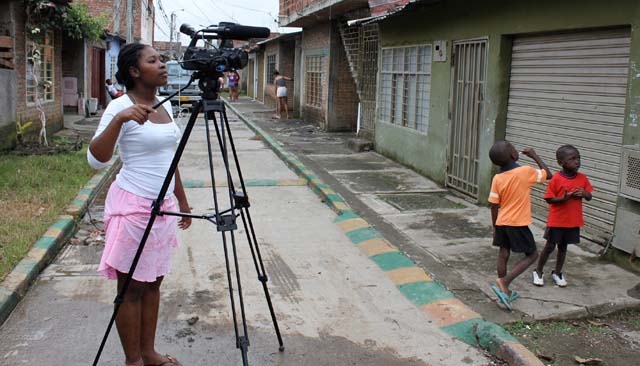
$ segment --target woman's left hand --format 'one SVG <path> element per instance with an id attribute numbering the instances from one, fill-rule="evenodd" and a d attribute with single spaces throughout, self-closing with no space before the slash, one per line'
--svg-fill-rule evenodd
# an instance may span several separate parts
<path id="1" fill-rule="evenodd" d="M 192 222 L 192 218 L 190 217 L 181 217 L 178 223 L 178 227 L 183 230 L 185 230 L 190 227 L 190 226 Z M 180 212 L 185 213 L 191 213 L 191 209 L 188 204 L 185 203 L 184 205 L 182 204 L 178 205 L 180 206 Z"/>

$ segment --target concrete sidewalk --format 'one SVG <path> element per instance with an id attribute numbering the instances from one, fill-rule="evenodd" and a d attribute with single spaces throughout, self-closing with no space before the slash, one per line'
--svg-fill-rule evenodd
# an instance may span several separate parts
<path id="1" fill-rule="evenodd" d="M 518 290 L 522 297 L 513 304 L 515 311 L 510 314 L 498 306 L 490 286 L 495 279 L 496 250 L 491 245 L 490 214 L 489 209 L 472 204 L 449 193 L 429 180 L 393 161 L 373 152 L 356 153 L 348 149 L 345 142 L 354 135 L 349 133 L 324 133 L 315 126 L 296 119 L 286 120 L 271 119 L 273 112 L 260 103 L 245 97 L 231 106 L 245 118 L 253 122 L 281 143 L 283 148 L 292 153 L 343 198 L 350 207 L 366 220 L 390 242 L 399 248 L 422 268 L 442 283 L 459 298 L 490 321 L 502 323 L 523 319 L 562 319 L 606 314 L 620 309 L 640 306 L 640 294 L 634 289 L 640 282 L 640 277 L 598 258 L 594 244 L 587 243 L 571 246 L 564 269 L 570 285 L 565 288 L 554 287 L 549 276 L 545 276 L 546 286 L 540 289 L 530 283 L 531 273 L 527 272 L 513 283 L 512 288 Z M 543 224 L 538 222 L 532 228 L 540 249 L 543 245 Z M 549 274 L 554 265 L 553 255 L 546 267 Z"/>
<path id="2" fill-rule="evenodd" d="M 399 293 L 397 288 L 373 262 L 355 246 L 340 226 L 335 223 L 336 216 L 241 121 L 231 116 L 232 130 L 252 205 L 251 212 L 269 279 L 269 286 L 286 349 L 280 354 L 261 286 L 258 281 L 242 227 L 236 234 L 238 254 L 250 338 L 249 361 L 250 365 L 392 365 L 496 365 L 482 351 L 459 340 L 439 328 L 433 320 Z M 96 270 L 103 247 L 99 242 L 77 240 L 71 242 L 44 272 L 0 329 L 0 365 L 36 364 L 85 365 L 92 361 L 112 311 L 115 283 L 97 275 Z M 195 220 L 191 229 L 180 234 L 182 245 L 175 253 L 172 273 L 164 279 L 157 339 L 158 351 L 172 353 L 185 365 L 240 365 L 240 355 L 235 346 L 221 236 L 209 222 Z M 180 169 L 194 213 L 211 212 L 213 205 L 203 123 L 198 122 L 181 162 Z M 114 328 L 99 364 L 104 365 L 122 365 L 124 360 Z M 218 185 L 217 192 L 224 198 L 226 190 Z M 216 159 L 215 168 L 221 168 L 221 162 Z M 219 156 L 219 149 L 214 149 L 214 156 Z"/>

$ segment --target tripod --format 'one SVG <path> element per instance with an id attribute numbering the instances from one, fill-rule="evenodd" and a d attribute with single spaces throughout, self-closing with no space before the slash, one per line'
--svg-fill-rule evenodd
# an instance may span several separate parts
<path id="1" fill-rule="evenodd" d="M 189 119 L 157 198 L 152 204 L 150 217 L 137 251 L 123 286 L 114 301 L 114 310 L 93 364 L 96 366 L 132 278 L 156 217 L 164 215 L 201 219 L 211 222 L 221 234 L 235 335 L 236 347 L 241 351 L 243 366 L 248 365 L 247 355 L 249 342 L 240 274 L 238 264 L 235 231 L 238 227 L 236 221 L 239 216 L 245 231 L 258 279 L 262 285 L 279 345 L 279 352 L 285 350 L 267 285 L 268 280 L 249 210 L 250 204 L 235 147 L 224 104 L 218 97 L 218 87 L 217 76 L 197 72 L 183 89 L 189 86 L 194 80 L 199 78 L 199 86 L 202 91 L 202 98 L 193 108 Z M 171 212 L 161 211 L 162 204 L 195 123 L 200 112 L 204 113 L 210 172 L 215 213 L 198 215 L 189 213 Z M 228 190 L 229 207 L 225 209 L 221 208 L 216 190 L 216 180 L 213 164 L 213 157 L 211 135 L 209 120 L 212 120 L 225 169 L 225 174 Z M 229 156 L 229 146 L 239 180 L 240 190 L 236 190 L 231 171 Z M 242 328 L 239 329 L 236 302 L 238 302 Z M 154 109 L 174 96 L 172 95 L 153 106 Z M 233 274 L 237 285 L 237 294 L 233 289 Z M 233 271 L 230 260 L 231 255 L 233 263 Z M 216 117 L 217 112 L 220 122 Z"/>

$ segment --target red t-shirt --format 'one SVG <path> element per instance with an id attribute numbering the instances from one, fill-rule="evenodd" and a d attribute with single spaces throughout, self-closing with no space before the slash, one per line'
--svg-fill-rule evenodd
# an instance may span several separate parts
<path id="1" fill-rule="evenodd" d="M 549 213 L 547 223 L 547 227 L 556 227 L 567 228 L 580 227 L 584 226 L 582 206 L 582 198 L 572 198 L 567 201 L 561 203 L 549 204 Z M 544 198 L 563 198 L 566 192 L 570 192 L 578 188 L 582 187 L 589 193 L 593 192 L 593 188 L 585 174 L 577 173 L 575 177 L 569 178 L 560 173 L 554 174 L 549 183 Z"/>

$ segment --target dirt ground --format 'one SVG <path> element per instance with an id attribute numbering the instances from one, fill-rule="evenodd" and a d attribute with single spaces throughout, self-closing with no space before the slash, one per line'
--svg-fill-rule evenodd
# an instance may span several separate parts
<path id="1" fill-rule="evenodd" d="M 546 365 L 561 366 L 573 366 L 581 364 L 576 360 L 576 356 L 584 360 L 593 362 L 582 364 L 615 366 L 625 366 L 638 365 L 640 353 L 640 309 L 625 311 L 604 317 L 579 320 L 539 322 L 530 323 L 518 322 L 505 326 L 524 345 L 537 355 Z M 593 359 L 601 359 L 600 363 Z"/>

